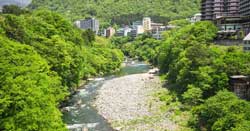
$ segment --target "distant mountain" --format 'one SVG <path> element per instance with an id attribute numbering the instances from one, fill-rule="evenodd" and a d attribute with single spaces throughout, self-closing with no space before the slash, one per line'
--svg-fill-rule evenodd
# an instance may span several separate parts
<path id="1" fill-rule="evenodd" d="M 16 5 L 21 7 L 25 7 L 29 5 L 32 1 L 33 0 L 0 0 L 0 7 L 1 7 L 5 5 Z"/>
<path id="2" fill-rule="evenodd" d="M 29 7 L 33 9 L 41 7 L 49 9 L 60 13 L 72 20 L 79 19 L 86 17 L 93 16 L 99 18 L 102 22 L 109 23 L 124 24 L 128 24 L 136 20 L 141 20 L 145 16 L 149 16 L 156 22 L 166 22 L 170 20 L 180 19 L 190 17 L 196 13 L 200 12 L 200 0 L 33 0 L 32 4 Z"/>

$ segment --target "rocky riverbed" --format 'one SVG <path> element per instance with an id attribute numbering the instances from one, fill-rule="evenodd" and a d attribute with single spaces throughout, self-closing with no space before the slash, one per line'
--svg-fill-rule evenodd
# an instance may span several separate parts
<path id="1" fill-rule="evenodd" d="M 132 131 L 153 131 L 168 130 L 172 131 L 177 129 L 177 125 L 168 119 L 167 117 L 161 115 L 165 114 L 158 113 L 160 109 L 159 108 L 160 103 L 155 101 L 152 95 L 155 92 L 160 89 L 161 89 L 162 85 L 158 76 L 151 74 L 152 71 L 148 73 L 130 75 L 106 81 L 103 85 L 98 91 L 97 97 L 94 103 L 94 105 L 98 111 L 103 117 L 109 121 L 116 130 Z"/>

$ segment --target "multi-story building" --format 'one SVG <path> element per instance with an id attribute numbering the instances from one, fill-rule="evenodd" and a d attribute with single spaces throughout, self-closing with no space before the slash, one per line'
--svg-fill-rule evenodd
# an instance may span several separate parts
<path id="1" fill-rule="evenodd" d="M 232 36 L 237 35 L 237 32 L 242 29 L 241 20 L 239 12 L 239 1 L 241 0 L 202 0 L 201 13 L 202 14 L 201 19 L 204 20 L 212 20 L 218 26 L 219 30 L 219 37 Z"/>
<path id="2" fill-rule="evenodd" d="M 239 3 L 240 7 L 238 8 L 240 8 L 240 12 L 241 16 L 250 16 L 250 1 L 248 0 L 240 0 L 240 5 Z"/>
<path id="3" fill-rule="evenodd" d="M 152 30 L 152 37 L 158 40 L 162 39 L 162 33 L 168 29 L 166 26 L 161 26 L 159 27 L 158 27 Z"/>
<path id="4" fill-rule="evenodd" d="M 153 23 L 152 21 L 151 26 L 151 28 L 152 32 L 157 29 L 165 25 L 162 23 Z"/>
<path id="5" fill-rule="evenodd" d="M 202 6 L 201 10 L 202 14 L 202 20 L 211 20 L 218 26 L 219 30 L 218 34 L 218 38 L 229 38 L 232 36 L 237 36 L 238 39 L 242 39 L 242 33 L 241 33 L 243 30 L 243 34 L 246 35 L 250 32 L 250 1 L 248 0 L 202 0 Z"/>
<path id="6" fill-rule="evenodd" d="M 151 26 L 151 22 L 152 24 L 151 19 L 150 17 L 146 17 L 144 18 L 143 19 L 143 25 L 144 31 L 148 32 L 149 31 L 152 29 Z"/>
<path id="7" fill-rule="evenodd" d="M 202 0 L 201 5 L 202 20 L 213 20 L 214 16 L 213 18 L 214 8 L 214 0 Z"/>
<path id="8" fill-rule="evenodd" d="M 248 0 L 240 0 L 240 12 L 242 20 L 242 26 L 245 33 L 245 35 L 249 33 L 250 33 L 250 1 Z"/>
<path id="9" fill-rule="evenodd" d="M 165 31 L 166 31 L 166 25 L 165 27 L 163 23 L 151 23 L 151 29 L 152 27 L 151 34 L 152 32 L 152 37 L 159 40 L 160 39 L 162 38 L 162 32 Z"/>
<path id="10" fill-rule="evenodd" d="M 238 17 L 239 15 L 239 1 L 241 0 L 202 0 L 201 6 L 202 20 L 214 20 L 218 18 L 225 17 Z"/>
<path id="11" fill-rule="evenodd" d="M 99 21 L 97 19 L 93 18 L 86 18 L 88 19 L 80 20 L 75 21 L 75 24 L 78 28 L 87 30 L 88 29 L 89 29 L 96 33 L 97 35 L 99 31 Z"/>

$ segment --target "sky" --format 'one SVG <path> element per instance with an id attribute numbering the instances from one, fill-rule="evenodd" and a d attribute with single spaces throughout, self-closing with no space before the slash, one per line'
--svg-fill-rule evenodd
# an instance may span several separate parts
<path id="1" fill-rule="evenodd" d="M 2 7 L 4 5 L 8 5 L 12 4 L 24 7 L 31 3 L 32 0 L 0 0 L 0 7 Z"/>

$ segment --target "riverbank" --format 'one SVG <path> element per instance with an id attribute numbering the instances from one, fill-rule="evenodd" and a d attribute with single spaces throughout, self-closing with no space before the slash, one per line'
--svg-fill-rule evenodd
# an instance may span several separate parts
<path id="1" fill-rule="evenodd" d="M 162 89 L 162 84 L 159 77 L 149 73 L 140 74 L 130 75 L 106 81 L 103 85 L 98 91 L 97 97 L 94 103 L 94 105 L 98 111 L 99 114 L 109 121 L 116 130 L 126 131 L 133 130 L 145 131 L 150 130 L 158 131 L 163 130 L 170 130 L 172 131 L 177 130 L 178 126 L 167 117 L 165 117 L 167 113 L 163 113 L 159 110 L 163 103 L 156 100 L 153 96 L 154 93 Z"/>

